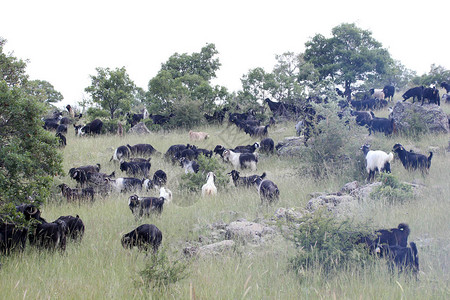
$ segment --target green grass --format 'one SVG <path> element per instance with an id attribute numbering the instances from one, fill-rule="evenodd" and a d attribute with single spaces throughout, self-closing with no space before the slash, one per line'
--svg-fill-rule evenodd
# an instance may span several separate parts
<path id="1" fill-rule="evenodd" d="M 418 282 L 402 277 L 391 277 L 384 263 L 380 262 L 362 268 L 351 265 L 331 276 L 322 275 L 320 268 L 307 270 L 297 274 L 289 269 L 288 261 L 297 251 L 290 242 L 280 237 L 260 248 L 239 248 L 234 252 L 215 257 L 191 259 L 188 267 L 189 277 L 161 290 L 148 289 L 136 283 L 148 257 L 134 249 L 126 250 L 120 244 L 120 237 L 142 223 L 154 223 L 163 233 L 162 245 L 175 260 L 182 257 L 182 250 L 186 243 L 208 233 L 207 226 L 212 223 L 222 221 L 227 223 L 242 218 L 252 221 L 264 218 L 269 219 L 279 207 L 305 208 L 311 192 L 337 192 L 347 180 L 337 176 L 322 181 L 305 175 L 300 171 L 305 165 L 296 159 L 267 156 L 261 157 L 257 173 L 267 172 L 267 176 L 277 184 L 281 192 L 280 201 L 272 206 L 262 206 L 255 189 L 236 189 L 230 185 L 213 198 L 203 199 L 201 195 L 180 191 L 178 187 L 184 170 L 165 162 L 159 157 L 152 158 L 151 173 L 161 168 L 167 172 L 169 180 L 168 186 L 173 192 L 174 202 L 165 206 L 161 217 L 153 216 L 148 219 L 135 220 L 127 205 L 129 194 L 112 194 L 103 198 L 99 196 L 93 204 L 66 204 L 55 187 L 51 201 L 42 207 L 42 216 L 51 221 L 62 215 L 80 215 L 87 228 L 81 244 L 68 243 L 65 254 L 40 252 L 28 246 L 25 252 L 1 258 L 0 281 L 0 299 L 106 299 L 149 299 L 188 299 L 193 296 L 197 299 L 382 299 L 448 299 L 450 295 L 449 283 L 450 207 L 450 158 L 446 149 L 450 135 L 427 135 L 413 141 L 408 137 L 386 137 L 380 133 L 369 137 L 365 133 L 359 137 L 361 143 L 370 142 L 374 148 L 389 151 L 395 143 L 402 143 L 407 149 L 414 148 L 416 152 L 427 153 L 430 147 L 435 147 L 430 174 L 424 177 L 418 172 L 408 173 L 397 159 L 392 166 L 393 175 L 403 181 L 418 183 L 427 186 L 418 197 L 400 204 L 389 205 L 373 201 L 363 201 L 355 219 L 370 223 L 374 228 L 389 228 L 406 221 L 411 227 L 410 240 L 418 243 L 421 270 Z M 143 136 L 126 135 L 122 138 L 110 136 L 76 138 L 70 129 L 67 146 L 63 151 L 65 173 L 73 166 L 100 163 L 105 174 L 115 170 L 118 176 L 122 175 L 117 165 L 109 162 L 115 148 L 126 144 L 149 143 L 164 153 L 170 145 L 190 143 L 186 130 L 154 133 Z M 231 127 L 224 126 L 204 126 L 191 129 L 210 133 L 211 138 L 195 145 L 211 149 L 218 144 L 229 146 L 249 144 L 257 141 Z M 294 123 L 283 123 L 269 129 L 270 135 L 276 142 L 287 136 L 295 136 Z M 55 185 L 64 182 L 74 187 L 74 182 L 66 175 L 55 179 Z M 349 155 L 356 156 L 360 150 L 355 148 Z M 224 165 L 228 173 L 232 169 L 231 165 Z M 148 196 L 157 196 L 157 191 L 151 191 Z M 383 111 L 376 115 L 388 114 Z"/>

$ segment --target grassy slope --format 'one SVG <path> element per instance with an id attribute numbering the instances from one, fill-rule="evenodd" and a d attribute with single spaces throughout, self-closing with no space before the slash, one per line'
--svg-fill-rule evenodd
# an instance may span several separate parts
<path id="1" fill-rule="evenodd" d="M 369 139 L 379 147 L 387 151 L 397 142 L 422 153 L 427 152 L 430 146 L 437 147 L 429 176 L 424 178 L 418 173 L 407 173 L 398 160 L 392 165 L 393 174 L 402 180 L 424 184 L 428 188 L 418 199 L 401 205 L 384 205 L 380 203 L 361 203 L 361 219 L 373 222 L 374 227 L 394 227 L 400 222 L 408 222 L 412 230 L 410 240 L 418 242 L 421 267 L 420 282 L 411 282 L 403 278 L 390 280 L 385 265 L 380 263 L 365 270 L 356 270 L 352 267 L 324 281 L 317 271 L 298 276 L 287 270 L 287 261 L 295 252 L 290 243 L 282 240 L 253 251 L 251 255 L 238 252 L 220 257 L 193 260 L 189 268 L 190 276 L 162 292 L 152 291 L 137 287 L 134 282 L 146 259 L 144 254 L 123 249 L 120 244 L 120 236 L 142 223 L 153 223 L 163 231 L 163 246 L 178 256 L 186 241 L 197 239 L 199 235 L 206 233 L 205 226 L 218 221 L 228 222 L 241 218 L 251 220 L 271 216 L 278 207 L 305 207 L 310 192 L 321 191 L 335 192 L 344 182 L 338 177 L 326 182 L 318 182 L 299 173 L 299 162 L 293 159 L 283 159 L 276 156 L 262 158 L 257 172 L 266 171 L 270 179 L 277 183 L 281 191 L 281 201 L 272 207 L 262 207 L 255 190 L 221 190 L 215 199 L 202 199 L 197 195 L 182 193 L 176 188 L 183 169 L 166 164 L 161 158 L 152 158 L 152 172 L 161 168 L 168 173 L 169 187 L 174 194 L 174 204 L 165 206 L 162 216 L 136 222 L 127 206 L 128 194 L 115 194 L 99 199 L 91 205 L 63 204 L 58 193 L 42 210 L 42 215 L 50 221 L 62 215 L 79 214 L 85 222 L 86 232 L 81 245 L 69 244 L 65 255 L 38 252 L 28 246 L 24 254 L 17 254 L 7 259 L 2 258 L 3 267 L 0 271 L 1 299 L 32 298 L 123 299 L 156 297 L 183 299 L 189 298 L 191 285 L 198 299 L 233 299 L 246 297 L 255 299 L 342 298 L 417 298 L 424 299 L 449 297 L 449 274 L 450 185 L 450 159 L 446 151 L 449 135 L 427 135 L 416 142 L 402 137 L 385 138 L 382 134 Z M 187 131 L 153 134 L 146 136 L 126 136 L 122 138 L 111 136 L 76 138 L 71 130 L 68 135 L 68 145 L 64 150 L 64 171 L 74 166 L 101 163 L 103 172 L 121 174 L 117 166 L 108 162 L 115 147 L 125 144 L 149 143 L 163 153 L 172 144 L 189 143 Z M 252 143 L 252 139 L 232 127 L 200 127 L 195 129 L 209 132 L 212 138 L 196 145 L 211 149 L 217 144 L 228 146 Z M 294 123 L 279 124 L 270 130 L 270 136 L 277 142 L 285 136 L 294 136 Z M 56 183 L 65 182 L 73 187 L 74 183 L 67 177 L 56 178 Z M 155 191 L 148 195 L 156 195 Z"/>

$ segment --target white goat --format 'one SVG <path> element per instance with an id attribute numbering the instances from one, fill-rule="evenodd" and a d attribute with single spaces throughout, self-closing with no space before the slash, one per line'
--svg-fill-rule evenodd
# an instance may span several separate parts
<path id="1" fill-rule="evenodd" d="M 390 163 L 393 159 L 394 156 L 392 152 L 388 154 L 383 151 L 379 150 L 369 150 L 370 145 L 364 145 L 360 148 L 366 156 L 366 169 L 369 174 L 368 181 L 374 178 L 376 172 L 384 171 L 388 173 L 391 173 L 390 167 Z"/>
<path id="2" fill-rule="evenodd" d="M 160 193 L 159 197 L 161 197 L 165 199 L 165 201 L 167 204 L 171 202 L 173 198 L 172 196 L 172 192 L 168 189 L 164 187 L 161 187 L 160 189 Z"/>
<path id="3" fill-rule="evenodd" d="M 214 184 L 215 175 L 213 172 L 209 172 L 207 175 L 207 182 L 202 187 L 202 196 L 216 195 L 217 193 L 217 189 L 215 185 Z"/>

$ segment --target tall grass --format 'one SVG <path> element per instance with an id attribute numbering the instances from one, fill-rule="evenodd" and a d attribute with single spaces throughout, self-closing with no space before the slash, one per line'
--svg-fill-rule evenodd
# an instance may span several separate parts
<path id="1" fill-rule="evenodd" d="M 297 273 L 290 270 L 289 261 L 298 251 L 290 241 L 279 237 L 261 247 L 239 246 L 234 252 L 218 256 L 191 259 L 188 268 L 188 277 L 161 289 L 151 289 L 136 283 L 149 257 L 139 251 L 122 249 L 120 237 L 142 223 L 154 223 L 163 233 L 163 245 L 174 260 L 180 258 L 186 242 L 199 240 L 200 236 L 208 234 L 208 225 L 215 222 L 229 222 L 244 218 L 251 221 L 270 218 L 279 207 L 304 208 L 312 192 L 335 192 L 350 179 L 337 176 L 319 180 L 301 171 L 308 167 L 308 161 L 275 156 L 261 156 L 257 173 L 267 172 L 267 177 L 277 184 L 281 192 L 280 201 L 272 206 L 262 206 L 255 189 L 237 189 L 230 185 L 214 198 L 203 199 L 199 193 L 190 193 L 179 189 L 184 169 L 164 161 L 161 156 L 152 158 L 152 172 L 162 168 L 169 176 L 168 186 L 174 194 L 174 202 L 165 206 L 162 215 L 136 221 L 127 206 L 128 194 L 114 194 L 96 199 L 92 204 L 66 204 L 55 187 L 53 197 L 42 209 L 42 216 L 51 221 L 62 215 L 80 215 L 86 226 L 85 236 L 80 244 L 69 243 L 65 254 L 40 252 L 29 246 L 24 252 L 1 258 L 0 281 L 0 299 L 26 299 L 139 299 L 143 298 L 200 299 L 302 299 L 307 298 L 344 299 L 448 299 L 450 295 L 449 283 L 450 208 L 450 165 L 449 154 L 445 151 L 450 136 L 426 134 L 419 140 L 413 140 L 409 137 L 388 137 L 376 134 L 370 137 L 365 133 L 357 138 L 363 143 L 370 142 L 373 148 L 389 151 L 395 143 L 401 142 L 408 150 L 412 146 L 417 152 L 426 153 L 430 146 L 435 147 L 430 174 L 424 177 L 418 172 L 407 172 L 398 160 L 393 161 L 392 174 L 402 181 L 414 182 L 426 186 L 416 198 L 387 206 L 381 201 L 367 201 L 360 203 L 359 215 L 355 219 L 366 222 L 375 228 L 391 228 L 402 222 L 410 223 L 411 231 L 410 240 L 418 243 L 421 271 L 417 282 L 404 277 L 391 276 L 384 263 L 379 261 L 363 267 L 351 264 L 334 272 L 332 277 L 324 276 L 320 266 Z M 126 135 L 122 138 L 112 135 L 77 138 L 69 131 L 67 147 L 63 150 L 65 172 L 75 166 L 100 163 L 104 172 L 109 173 L 115 170 L 117 175 L 121 175 L 117 165 L 109 161 L 115 148 L 126 144 L 149 143 L 163 153 L 172 144 L 190 143 L 186 130 L 176 130 L 169 132 L 158 132 L 143 136 Z M 249 144 L 257 141 L 231 127 L 224 125 L 192 128 L 210 133 L 211 139 L 194 143 L 198 146 L 211 149 L 218 144 L 229 146 Z M 270 135 L 276 142 L 287 136 L 295 136 L 294 123 L 284 123 L 270 129 Z M 75 186 L 65 173 L 54 179 L 56 185 L 62 182 Z M 360 154 L 359 147 L 347 155 L 354 157 Z M 233 168 L 223 163 L 227 173 Z M 156 196 L 157 191 L 142 194 Z"/>

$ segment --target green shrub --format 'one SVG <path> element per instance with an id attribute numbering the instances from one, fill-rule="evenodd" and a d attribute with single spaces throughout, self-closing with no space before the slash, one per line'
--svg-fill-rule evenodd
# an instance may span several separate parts
<path id="1" fill-rule="evenodd" d="M 202 154 L 198 157 L 197 161 L 199 165 L 199 173 L 193 173 L 183 174 L 181 177 L 181 181 L 180 188 L 195 192 L 200 191 L 202 186 L 206 183 L 206 176 L 208 172 L 214 172 L 215 176 L 215 184 L 217 188 L 223 188 L 228 184 L 229 179 L 224 173 L 225 169 L 218 160 L 214 157 L 209 158 Z"/>
<path id="2" fill-rule="evenodd" d="M 419 113 L 416 112 L 411 114 L 411 116 L 408 120 L 409 127 L 404 131 L 405 135 L 414 139 L 420 139 L 421 137 L 429 132 L 429 129 L 425 121 Z"/>
<path id="3" fill-rule="evenodd" d="M 202 108 L 201 110 L 202 101 L 196 101 L 187 99 L 183 99 L 178 102 L 174 103 L 172 113 L 175 115 L 170 119 L 169 123 L 164 125 L 165 128 L 180 128 L 178 127 L 189 128 L 199 125 L 205 122 L 205 118 L 204 117 Z"/>
<path id="4" fill-rule="evenodd" d="M 313 215 L 309 215 L 304 217 L 294 230 L 293 241 L 295 246 L 298 250 L 297 255 L 290 259 L 290 266 L 294 271 L 299 272 L 303 270 L 317 267 L 322 269 L 325 273 L 333 270 L 346 267 L 349 264 L 361 264 L 366 262 L 371 259 L 369 253 L 362 244 L 357 244 L 358 240 L 369 233 L 367 226 L 363 224 L 353 224 L 353 221 L 348 219 L 343 220 L 339 220 L 333 217 L 330 213 L 323 211 L 316 211 Z"/>
<path id="5" fill-rule="evenodd" d="M 139 272 L 140 278 L 136 283 L 152 289 L 158 289 L 165 288 L 189 276 L 187 270 L 188 264 L 186 261 L 178 259 L 173 259 L 169 258 L 165 249 L 160 249 L 156 254 L 150 255 L 144 269 Z"/>
<path id="6" fill-rule="evenodd" d="M 98 118 L 104 120 L 102 119 L 106 119 L 110 118 L 110 116 L 109 112 L 100 108 L 93 107 L 89 107 L 87 110 L 88 120 L 91 121 Z"/>
<path id="7" fill-rule="evenodd" d="M 370 195 L 371 199 L 385 201 L 390 204 L 395 203 L 402 203 L 415 197 L 414 196 L 411 185 L 406 184 L 400 182 L 395 176 L 391 174 L 381 173 L 379 176 L 382 185 L 378 186 Z"/>

